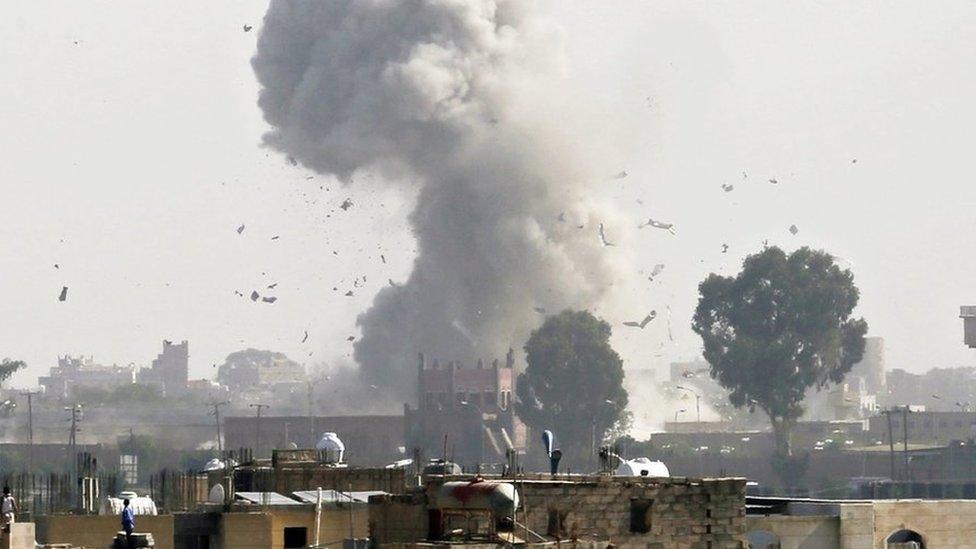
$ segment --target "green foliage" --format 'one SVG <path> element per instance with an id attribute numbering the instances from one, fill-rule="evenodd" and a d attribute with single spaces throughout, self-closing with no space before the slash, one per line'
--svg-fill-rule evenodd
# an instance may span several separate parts
<path id="1" fill-rule="evenodd" d="M 597 445 L 601 444 L 609 432 L 620 428 L 627 419 L 624 413 L 628 400 L 623 384 L 624 373 L 622 360 L 609 344 L 611 329 L 609 324 L 587 312 L 567 310 L 548 318 L 540 328 L 533 332 L 525 346 L 527 369 L 519 378 L 517 388 L 519 399 L 518 412 L 521 418 L 538 432 L 548 428 L 554 432 L 567 464 L 581 466 L 590 449 L 591 436 Z"/>
<path id="2" fill-rule="evenodd" d="M 0 363 L 0 386 L 14 374 L 18 370 L 26 367 L 26 362 L 19 360 L 12 360 L 8 358 L 4 358 Z"/>
<path id="3" fill-rule="evenodd" d="M 803 412 L 802 401 L 807 388 L 822 388 L 830 383 L 839 383 L 863 354 L 867 323 L 862 319 L 852 319 L 851 314 L 860 297 L 850 271 L 839 268 L 829 254 L 803 247 L 789 255 L 775 246 L 745 258 L 742 272 L 735 278 L 712 274 L 699 285 L 700 297 L 692 328 L 703 338 L 705 359 L 709 362 L 711 375 L 730 391 L 729 400 L 735 407 L 760 408 L 770 417 L 776 437 L 776 452 L 782 455 L 782 471 L 799 472 L 804 467 L 787 463 L 792 456 L 790 437 L 793 425 Z"/>

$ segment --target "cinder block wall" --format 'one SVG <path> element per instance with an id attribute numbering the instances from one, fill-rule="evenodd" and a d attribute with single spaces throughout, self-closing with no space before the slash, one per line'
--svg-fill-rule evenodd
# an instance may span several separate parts
<path id="1" fill-rule="evenodd" d="M 116 535 L 121 529 L 121 520 L 119 516 L 77 515 L 48 515 L 35 517 L 37 541 L 44 544 L 59 543 L 69 543 L 75 546 L 100 548 L 110 546 Z M 172 515 L 145 516 L 139 514 L 136 518 L 136 532 L 153 534 L 157 549 L 173 549 L 174 531 L 174 519 Z"/>
<path id="2" fill-rule="evenodd" d="M 371 496 L 369 504 L 369 536 L 372 544 L 378 546 L 401 542 L 413 542 L 428 538 L 428 515 L 425 495 L 420 493 L 402 495 Z"/>

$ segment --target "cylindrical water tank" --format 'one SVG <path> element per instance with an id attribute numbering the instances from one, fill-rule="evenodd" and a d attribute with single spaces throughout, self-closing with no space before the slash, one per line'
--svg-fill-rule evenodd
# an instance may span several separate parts
<path id="1" fill-rule="evenodd" d="M 615 476 L 666 478 L 670 476 L 669 470 L 663 462 L 659 461 L 653 461 L 645 457 L 640 457 L 632 460 L 622 460 L 615 473 Z"/>
<path id="2" fill-rule="evenodd" d="M 498 515 L 510 516 L 519 505 L 519 496 L 513 484 L 501 482 L 488 482 L 481 480 L 473 481 L 459 481 L 443 483 L 438 491 L 435 508 L 447 509 L 490 510 Z"/>
<path id="3" fill-rule="evenodd" d="M 325 451 L 329 453 L 329 457 L 335 457 L 336 461 L 341 462 L 343 461 L 344 445 L 335 432 L 325 432 L 316 445 L 316 450 Z"/>

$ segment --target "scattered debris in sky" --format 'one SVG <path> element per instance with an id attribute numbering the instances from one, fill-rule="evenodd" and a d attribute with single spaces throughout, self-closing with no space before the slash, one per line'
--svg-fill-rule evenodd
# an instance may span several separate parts
<path id="1" fill-rule="evenodd" d="M 347 198 L 341 203 L 340 208 L 345 211 L 346 211 L 351 207 L 353 206 L 353 203 L 350 198 Z"/>
<path id="2" fill-rule="evenodd" d="M 67 297 L 68 288 L 67 286 L 63 286 L 59 295 L 59 301 L 62 302 L 66 301 Z"/>
<path id="3" fill-rule="evenodd" d="M 648 226 L 659 229 L 666 230 L 673 235 L 677 234 L 673 223 L 667 223 L 656 220 L 650 217 L 647 222 L 639 225 L 638 229 Z"/>
<path id="4" fill-rule="evenodd" d="M 237 228 L 237 232 L 238 234 L 242 234 L 245 228 L 245 227 L 244 223 Z"/>
<path id="5" fill-rule="evenodd" d="M 722 190 L 726 192 L 726 193 L 730 192 L 734 190 L 734 185 L 730 184 L 722 184 L 721 186 Z"/>
<path id="6" fill-rule="evenodd" d="M 351 289 L 344 294 L 346 297 L 350 297 L 354 296 L 354 293 Z"/>
<path id="7" fill-rule="evenodd" d="M 729 249 L 729 245 L 725 243 L 723 243 L 722 246 L 722 252 L 720 252 L 724 254 L 727 253 Z"/>
<path id="8" fill-rule="evenodd" d="M 767 181 L 772 184 L 778 184 L 778 180 L 775 178 L 771 178 Z"/>
<path id="9" fill-rule="evenodd" d="M 263 302 L 268 303 L 272 303 L 276 302 L 278 298 L 276 297 L 271 296 L 267 296 L 261 298 Z"/>
<path id="10" fill-rule="evenodd" d="M 798 227 L 794 224 L 789 227 L 789 231 L 792 235 L 796 235 L 799 231 Z"/>
<path id="11" fill-rule="evenodd" d="M 613 176 L 613 179 L 623 179 L 627 177 L 628 177 L 628 175 L 627 171 L 621 171 Z"/>
<path id="12" fill-rule="evenodd" d="M 599 235 L 601 244 L 605 247 L 610 246 L 614 246 L 615 244 L 607 240 L 603 223 L 599 223 Z"/>
<path id="13" fill-rule="evenodd" d="M 243 31 L 246 33 L 251 31 L 253 27 L 250 25 L 244 24 L 243 27 Z"/>
<path id="14" fill-rule="evenodd" d="M 627 321 L 622 324 L 629 327 L 636 327 L 642 329 L 655 319 L 657 314 L 653 309 L 645 318 L 640 321 Z"/>
<path id="15" fill-rule="evenodd" d="M 250 299 L 253 301 L 257 301 L 260 297 L 259 293 L 255 290 L 250 294 Z"/>
<path id="16" fill-rule="evenodd" d="M 304 335 L 301 341 L 301 343 L 305 343 L 308 339 L 309 338 L 309 334 L 307 330 L 305 330 L 304 333 Z"/>

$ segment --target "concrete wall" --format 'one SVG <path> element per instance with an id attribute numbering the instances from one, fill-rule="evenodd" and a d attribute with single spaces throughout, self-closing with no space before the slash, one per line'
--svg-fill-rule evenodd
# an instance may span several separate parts
<path id="1" fill-rule="evenodd" d="M 885 539 L 892 533 L 901 529 L 909 529 L 920 533 L 927 548 L 935 549 L 945 547 L 961 548 L 966 547 L 976 547 L 976 501 L 970 500 L 895 500 L 893 501 L 874 501 L 874 518 L 875 548 L 883 549 Z"/>
<path id="2" fill-rule="evenodd" d="M 223 513 L 219 536 L 221 549 L 284 549 L 284 528 L 289 527 L 306 527 L 308 544 L 314 543 L 315 520 L 314 508 L 310 506 L 304 509 L 268 509 L 263 511 L 230 513 Z M 363 538 L 368 535 L 368 513 L 365 505 L 356 505 L 351 508 L 323 507 L 320 525 L 320 544 L 335 544 L 350 536 Z"/>
<path id="3" fill-rule="evenodd" d="M 121 531 L 120 516 L 77 515 L 50 515 L 36 517 L 35 521 L 37 541 L 41 543 L 69 543 L 76 546 L 99 548 L 110 546 L 117 532 Z M 161 515 L 157 516 L 136 516 L 136 531 L 144 533 L 151 533 L 154 537 L 157 549 L 174 549 L 174 519 L 172 515 Z"/>
<path id="4" fill-rule="evenodd" d="M 826 516 L 775 516 L 748 516 L 746 522 L 748 532 L 763 531 L 769 532 L 779 537 L 780 549 L 837 549 L 840 545 L 840 517 Z"/>

